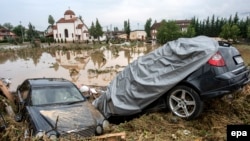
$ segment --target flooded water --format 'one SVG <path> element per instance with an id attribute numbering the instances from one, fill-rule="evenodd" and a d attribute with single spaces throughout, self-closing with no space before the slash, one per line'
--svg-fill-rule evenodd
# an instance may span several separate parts
<path id="1" fill-rule="evenodd" d="M 129 48 L 118 48 L 108 49 L 104 48 L 93 50 L 66 50 L 50 49 L 46 50 L 38 49 L 21 50 L 4 52 L 0 52 L 0 77 L 5 78 L 11 78 L 10 91 L 15 91 L 18 85 L 28 78 L 51 77 L 59 77 L 67 79 L 73 82 L 77 85 L 83 84 L 88 85 L 103 86 L 107 86 L 110 82 L 117 74 L 118 72 L 123 70 L 128 64 L 140 57 L 156 48 L 154 47 L 136 47 L 132 48 L 128 47 Z"/>

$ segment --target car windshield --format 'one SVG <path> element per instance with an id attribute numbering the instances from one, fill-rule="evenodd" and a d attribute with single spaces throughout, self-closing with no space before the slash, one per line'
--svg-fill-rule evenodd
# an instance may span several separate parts
<path id="1" fill-rule="evenodd" d="M 85 100 L 84 98 L 77 88 L 73 86 L 47 86 L 45 87 L 37 87 L 32 90 L 32 95 L 31 97 L 33 106 L 34 105 L 52 104 L 61 103 L 68 103 L 81 101 Z"/>

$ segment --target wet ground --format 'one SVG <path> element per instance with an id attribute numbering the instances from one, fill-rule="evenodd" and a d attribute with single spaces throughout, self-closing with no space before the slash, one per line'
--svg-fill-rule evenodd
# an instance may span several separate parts
<path id="1" fill-rule="evenodd" d="M 107 86 L 111 80 L 115 77 L 118 72 L 124 69 L 124 67 L 141 56 L 153 50 L 155 47 L 150 46 L 134 47 L 109 47 L 103 46 L 99 48 L 95 49 L 73 49 L 67 48 L 67 49 L 57 46 L 44 49 L 45 48 L 28 48 L 16 49 L 12 47 L 7 50 L 0 50 L 0 71 L 1 69 L 0 77 L 5 78 L 11 78 L 10 91 L 14 91 L 21 82 L 28 78 L 47 77 L 62 77 L 67 79 L 73 82 L 77 85 L 83 84 L 87 85 L 102 86 Z"/>

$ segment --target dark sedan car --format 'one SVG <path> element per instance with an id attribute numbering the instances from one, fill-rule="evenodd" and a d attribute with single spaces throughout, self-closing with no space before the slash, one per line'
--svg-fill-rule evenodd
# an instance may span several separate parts
<path id="1" fill-rule="evenodd" d="M 86 99 L 81 93 L 77 87 L 71 82 L 67 80 L 59 78 L 38 78 L 34 79 L 27 79 L 18 87 L 17 92 L 17 102 L 18 112 L 16 116 L 16 121 L 21 121 L 23 120 L 27 122 L 26 136 L 32 136 L 41 137 L 45 134 L 52 139 L 60 137 L 70 136 L 79 137 L 86 137 L 94 135 L 98 135 L 103 134 L 104 130 L 108 128 L 109 123 L 99 111 L 90 103 Z"/>
<path id="2" fill-rule="evenodd" d="M 182 118 L 191 119 L 198 117 L 202 113 L 204 100 L 210 98 L 222 96 L 233 92 L 240 89 L 249 82 L 249 69 L 245 65 L 240 53 L 236 48 L 225 42 L 219 42 L 211 38 L 204 36 L 199 36 L 192 38 L 180 38 L 177 40 L 169 42 L 144 56 L 139 57 L 138 59 L 131 63 L 121 72 L 117 76 L 109 85 L 106 92 L 92 103 L 107 117 L 131 116 L 148 110 L 153 108 L 154 109 L 159 107 L 164 108 L 168 107 L 169 110 L 176 115 Z"/>

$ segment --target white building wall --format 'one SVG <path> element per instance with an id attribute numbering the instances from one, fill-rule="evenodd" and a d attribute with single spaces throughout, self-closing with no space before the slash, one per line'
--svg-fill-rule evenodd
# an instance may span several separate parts
<path id="1" fill-rule="evenodd" d="M 75 33 L 74 24 L 75 23 L 58 23 L 57 26 L 58 38 L 65 40 L 65 37 L 66 39 L 68 41 L 73 41 L 74 38 L 72 36 L 72 32 L 73 34 Z M 68 35 L 67 39 L 65 36 L 65 29 L 69 30 L 68 31 Z M 61 33 L 61 38 L 60 36 Z"/>
<path id="2" fill-rule="evenodd" d="M 84 23 L 78 18 L 73 15 L 72 16 L 72 17 L 69 15 L 64 15 L 64 18 L 67 20 L 74 18 L 75 20 L 74 22 L 70 23 L 57 23 L 56 25 L 57 29 L 54 29 L 53 32 L 54 39 L 57 41 L 59 40 L 60 42 L 61 40 L 65 41 L 65 39 L 72 42 L 73 40 L 76 41 L 80 40 L 81 41 L 88 40 L 88 33 L 85 33 L 86 31 L 88 32 L 88 29 Z M 65 34 L 65 29 L 69 30 L 68 31 L 68 36 L 66 39 Z M 79 25 L 83 25 L 81 29 L 80 30 L 77 26 Z"/>

